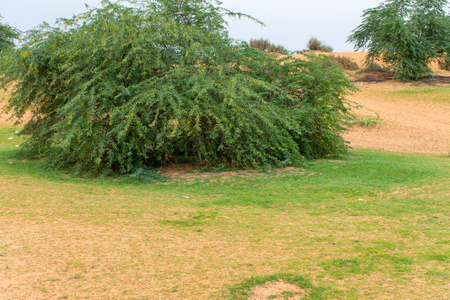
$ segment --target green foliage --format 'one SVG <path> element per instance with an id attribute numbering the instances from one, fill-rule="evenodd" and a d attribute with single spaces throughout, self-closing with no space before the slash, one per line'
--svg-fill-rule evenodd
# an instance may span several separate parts
<path id="1" fill-rule="evenodd" d="M 165 181 L 166 177 L 162 175 L 158 172 L 152 168 L 150 168 L 146 166 L 141 166 L 143 167 L 138 167 L 135 171 L 127 176 L 125 181 L 144 183 L 155 181 Z"/>
<path id="2" fill-rule="evenodd" d="M 250 47 L 252 47 L 258 49 L 262 51 L 271 53 L 288 54 L 288 50 L 283 47 L 284 46 L 272 44 L 269 40 L 264 39 L 260 38 L 262 39 L 251 39 L 250 42 Z"/>
<path id="3" fill-rule="evenodd" d="M 333 48 L 331 46 L 327 45 L 326 45 L 321 41 L 314 37 L 311 37 L 308 42 L 307 45 L 307 49 L 313 51 L 332 52 L 333 52 Z"/>
<path id="4" fill-rule="evenodd" d="M 224 165 L 265 168 L 299 163 L 304 159 L 345 153 L 346 147 L 341 136 L 348 108 L 343 95 L 354 88 L 350 81 L 336 68 L 320 68 L 324 57 L 314 57 L 306 61 L 289 57 L 279 60 L 272 56 L 231 39 L 228 35 L 223 15 L 244 16 L 224 9 L 207 0 L 192 0 L 180 2 L 173 0 L 129 1 L 122 5 L 104 1 L 102 7 L 92 9 L 71 19 L 61 19 L 56 28 L 45 24 L 27 33 L 22 47 L 6 56 L 1 69 L 6 73 L 0 79 L 2 86 L 17 82 L 6 109 L 20 119 L 31 110 L 32 116 L 25 129 L 33 135 L 23 146 L 24 152 L 31 156 L 45 156 L 52 167 L 70 169 L 75 172 L 107 175 L 112 173 L 129 174 L 144 166 L 163 165 L 167 162 L 184 161 L 211 166 Z"/>
<path id="5" fill-rule="evenodd" d="M 0 22 L 0 52 L 4 50 L 10 49 L 14 47 L 14 40 L 17 39 L 19 32 L 18 30 L 14 28 L 7 24 L 4 24 Z M 2 18 L 0 14 L 0 16 L 0 21 Z"/>
<path id="6" fill-rule="evenodd" d="M 348 41 L 354 43 L 357 50 L 367 48 L 369 52 L 366 58 L 367 64 L 380 59 L 392 68 L 395 78 L 403 80 L 417 80 L 422 77 L 432 75 L 432 71 L 429 66 L 430 61 L 440 58 L 450 50 L 450 18 L 446 12 L 447 0 L 389 0 L 382 3 L 377 7 L 364 11 L 362 24 L 357 27 L 349 37 Z"/>

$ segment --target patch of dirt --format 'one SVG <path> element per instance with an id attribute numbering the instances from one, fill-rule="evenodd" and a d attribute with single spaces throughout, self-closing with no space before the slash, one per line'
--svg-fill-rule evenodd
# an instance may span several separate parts
<path id="1" fill-rule="evenodd" d="M 301 288 L 293 284 L 286 283 L 282 281 L 275 282 L 268 282 L 264 284 L 255 287 L 251 290 L 249 300 L 257 300 L 280 299 L 285 299 L 298 300 L 303 298 L 308 295 L 309 291 Z"/>

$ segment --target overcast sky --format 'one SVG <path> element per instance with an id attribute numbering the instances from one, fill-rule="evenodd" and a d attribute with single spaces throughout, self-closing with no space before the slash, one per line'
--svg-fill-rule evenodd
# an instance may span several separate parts
<path id="1" fill-rule="evenodd" d="M 353 50 L 353 46 L 345 42 L 353 29 L 361 23 L 361 17 L 365 9 L 378 6 L 379 0 L 222 0 L 223 6 L 234 11 L 246 13 L 264 22 L 267 27 L 262 27 L 247 20 L 231 21 L 229 31 L 232 37 L 247 41 L 251 38 L 263 38 L 268 39 L 275 44 L 280 44 L 292 51 L 306 49 L 306 44 L 310 37 L 316 37 L 333 47 L 336 52 Z M 45 21 L 52 26 L 57 18 L 66 18 L 86 10 L 85 3 L 97 7 L 101 1 L 97 0 L 0 0 L 0 14 L 4 17 L 3 21 L 23 31 L 30 29 Z"/>

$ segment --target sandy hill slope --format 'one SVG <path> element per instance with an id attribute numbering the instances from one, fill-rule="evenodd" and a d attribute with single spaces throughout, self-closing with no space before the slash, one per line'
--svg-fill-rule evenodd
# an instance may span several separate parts
<path id="1" fill-rule="evenodd" d="M 365 107 L 358 110 L 357 114 L 369 118 L 379 117 L 383 120 L 381 128 L 377 126 L 369 128 L 355 126 L 344 136 L 353 148 L 364 148 L 403 152 L 422 153 L 429 153 L 441 155 L 450 155 L 450 72 L 439 69 L 438 64 L 434 62 L 431 67 L 439 78 L 417 82 L 405 83 L 393 80 L 387 80 L 380 82 L 359 82 L 355 83 L 360 90 L 347 98 L 352 101 Z M 367 52 L 339 52 L 332 55 L 348 57 L 362 67 Z"/>

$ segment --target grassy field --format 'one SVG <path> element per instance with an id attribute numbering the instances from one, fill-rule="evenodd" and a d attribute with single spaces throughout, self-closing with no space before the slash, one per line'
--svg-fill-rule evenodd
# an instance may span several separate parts
<path id="1" fill-rule="evenodd" d="M 147 184 L 131 184 L 119 179 L 94 179 L 72 178 L 68 174 L 46 170 L 40 160 L 20 160 L 13 156 L 22 140 L 9 123 L 2 122 L 0 129 L 0 299 L 308 299 L 446 299 L 450 297 L 450 157 L 446 155 L 423 155 L 353 150 L 347 158 L 309 162 L 302 168 L 291 168 L 264 173 L 239 172 L 222 174 L 209 174 L 193 172 L 188 176 Z M 439 103 L 449 89 L 416 87 L 379 91 L 392 100 Z"/>
<path id="2" fill-rule="evenodd" d="M 44 170 L 40 161 L 22 161 L 10 158 L 19 140 L 12 129 L 4 126 L 0 130 L 0 280 L 0 299 L 245 299 L 252 287 L 268 281 L 281 280 L 301 286 L 306 292 L 301 295 L 314 299 L 443 299 L 449 296 L 450 263 L 449 180 L 450 158 L 361 151 L 352 151 L 347 159 L 310 162 L 304 169 L 293 169 L 261 174 L 228 176 L 193 176 L 187 179 L 150 184 L 129 184 L 108 179 L 95 180 L 71 178 L 63 174 Z M 286 292 L 267 299 L 295 297 L 296 292 Z"/>

